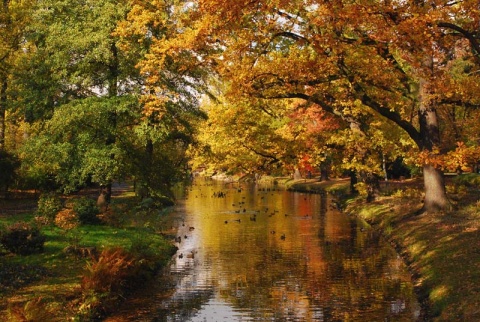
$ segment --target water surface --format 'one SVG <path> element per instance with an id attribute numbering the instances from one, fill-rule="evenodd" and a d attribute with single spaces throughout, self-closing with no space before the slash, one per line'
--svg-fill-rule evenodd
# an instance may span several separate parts
<path id="1" fill-rule="evenodd" d="M 402 261 L 391 247 L 376 233 L 357 220 L 338 211 L 332 196 L 307 194 L 282 191 L 273 186 L 263 186 L 252 184 L 229 184 L 199 180 L 186 190 L 170 217 L 178 228 L 177 240 L 178 251 L 164 277 L 157 281 L 136 301 L 127 304 L 111 321 L 183 321 L 415 321 L 419 314 L 419 307 L 414 295 L 410 277 Z"/>

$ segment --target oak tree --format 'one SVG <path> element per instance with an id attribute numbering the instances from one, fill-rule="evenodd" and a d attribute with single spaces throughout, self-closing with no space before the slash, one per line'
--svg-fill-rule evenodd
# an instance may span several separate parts
<path id="1" fill-rule="evenodd" d="M 468 89 L 468 95 L 449 99 L 453 92 L 451 70 L 452 62 L 460 60 L 467 61 L 478 69 L 478 39 L 479 7 L 475 0 L 450 3 L 435 1 L 407 2 L 389 1 L 382 2 L 360 1 L 292 1 L 270 0 L 249 2 L 200 0 L 183 6 L 182 13 L 176 22 L 178 26 L 176 35 L 167 41 L 155 42 L 157 56 L 149 56 L 149 64 L 153 66 L 167 57 L 180 61 L 183 55 L 188 54 L 190 58 L 186 66 L 201 64 L 210 68 L 226 80 L 235 84 L 238 93 L 266 99 L 299 98 L 315 103 L 327 112 L 338 116 L 360 131 L 368 125 L 361 117 L 357 118 L 354 107 L 356 102 L 392 122 L 415 142 L 417 151 L 430 156 L 422 159 L 425 189 L 425 210 L 438 210 L 448 208 L 442 169 L 432 162 L 436 154 L 444 154 L 441 138 L 439 112 L 454 105 L 477 104 L 478 94 Z M 461 75 L 475 85 L 478 74 L 465 71 Z M 185 19 L 185 12 L 191 13 Z"/>

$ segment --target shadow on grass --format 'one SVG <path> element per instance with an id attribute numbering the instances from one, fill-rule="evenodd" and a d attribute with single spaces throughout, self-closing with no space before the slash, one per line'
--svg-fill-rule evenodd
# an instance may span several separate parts
<path id="1" fill-rule="evenodd" d="M 411 198 L 384 197 L 371 204 L 360 203 L 351 205 L 349 209 L 382 231 L 397 249 L 408 265 L 414 279 L 419 301 L 423 303 L 427 320 L 444 321 L 480 321 L 480 309 L 478 305 L 480 301 L 480 213 L 477 206 L 478 194 L 471 195 L 457 196 L 458 200 L 463 201 L 457 203 L 454 211 L 442 213 L 428 213 L 419 211 L 422 205 Z"/>

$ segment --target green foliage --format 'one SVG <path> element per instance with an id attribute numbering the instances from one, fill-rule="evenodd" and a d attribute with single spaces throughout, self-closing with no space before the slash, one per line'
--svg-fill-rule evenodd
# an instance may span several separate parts
<path id="1" fill-rule="evenodd" d="M 63 204 L 61 199 L 58 194 L 50 193 L 43 193 L 38 200 L 37 215 L 46 218 L 49 222 L 53 222 L 58 212 L 63 208 Z"/>
<path id="2" fill-rule="evenodd" d="M 463 185 L 469 187 L 476 187 L 480 186 L 480 175 L 475 173 L 470 173 L 466 174 L 463 174 L 459 175 L 454 178 L 454 182 L 459 185 Z"/>
<path id="3" fill-rule="evenodd" d="M 23 255 L 27 255 L 42 252 L 46 238 L 39 230 L 37 227 L 34 227 L 27 223 L 23 222 L 18 222 L 11 225 L 7 226 L 5 230 L 1 233 L 0 241 L 3 246 L 9 251 L 16 254 Z"/>
<path id="4" fill-rule="evenodd" d="M 97 216 L 99 214 L 99 210 L 96 204 L 96 201 L 91 198 L 85 197 L 80 197 L 82 198 L 75 199 L 73 203 L 73 210 L 76 214 L 81 224 L 96 224 L 100 222 Z"/>
<path id="5" fill-rule="evenodd" d="M 56 110 L 53 116 L 36 135 L 31 137 L 22 148 L 23 156 L 23 171 L 26 175 L 41 178 L 50 178 L 66 193 L 75 191 L 91 182 L 104 185 L 121 176 L 125 173 L 126 165 L 130 165 L 126 157 L 130 152 L 125 151 L 121 141 L 128 141 L 133 134 L 128 124 L 132 124 L 138 115 L 138 102 L 134 97 L 126 96 L 127 97 L 103 98 L 92 98 L 73 101 L 69 104 L 63 105 Z M 118 144 L 107 144 L 108 139 Z M 116 120 L 114 125 L 110 120 L 113 116 Z"/>
<path id="6" fill-rule="evenodd" d="M 132 272 L 131 280 L 129 284 L 141 284 L 152 279 L 159 268 L 163 264 L 166 259 L 171 257 L 172 253 L 159 252 L 159 249 L 167 249 L 167 248 L 164 242 L 159 243 L 157 240 L 150 239 L 145 235 L 139 234 L 132 239 L 132 243 L 129 249 L 129 253 L 135 258 L 134 267 L 134 272 Z"/>

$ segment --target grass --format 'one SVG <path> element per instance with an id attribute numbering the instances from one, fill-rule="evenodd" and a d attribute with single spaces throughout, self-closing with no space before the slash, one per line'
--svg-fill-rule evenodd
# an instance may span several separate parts
<path id="1" fill-rule="evenodd" d="M 416 182 L 391 183 L 385 193 L 373 202 L 367 203 L 359 199 L 351 199 L 346 204 L 346 210 L 364 219 L 385 235 L 397 249 L 410 269 L 419 298 L 426 309 L 426 319 L 436 321 L 480 321 L 480 220 L 480 196 L 476 183 L 480 176 L 470 175 L 453 180 L 447 188 L 455 210 L 442 213 L 417 213 L 421 206 L 421 189 Z M 151 213 L 135 207 L 133 194 L 124 194 L 114 200 L 115 215 L 112 220 L 112 225 L 97 225 L 83 226 L 68 234 L 56 227 L 48 226 L 43 229 L 47 239 L 44 253 L 27 256 L 18 256 L 7 254 L 0 256 L 0 271 L 12 271 L 14 278 L 9 279 L 13 287 L 0 287 L 0 316 L 7 316 L 8 308 L 23 307 L 29 302 L 32 306 L 53 312 L 48 321 L 66 321 L 75 316 L 82 299 L 80 283 L 87 259 L 67 255 L 61 251 L 73 243 L 104 249 L 115 246 L 130 247 L 146 241 L 165 255 L 165 261 L 170 257 L 171 245 L 163 236 L 170 233 L 163 228 L 170 225 L 161 222 L 162 212 Z M 312 180 L 293 180 L 285 178 L 276 179 L 278 183 L 299 191 L 337 191 L 344 192 L 348 190 L 348 180 L 334 180 L 323 182 Z M 33 213 L 23 213 L 12 216 L 0 215 L 0 223 L 12 223 L 18 221 L 32 221 Z"/>
<path id="2" fill-rule="evenodd" d="M 165 237 L 161 227 L 162 213 L 157 210 L 140 209 L 136 208 L 138 201 L 131 193 L 124 193 L 113 200 L 114 213 L 109 215 L 115 218 L 114 225 L 84 225 L 67 231 L 53 225 L 43 226 L 41 230 L 46 237 L 43 253 L 24 256 L 11 254 L 0 250 L 0 316 L 7 317 L 7 321 L 24 321 L 28 312 L 35 315 L 32 320 L 42 320 L 41 315 L 47 311 L 48 315 L 48 321 L 63 321 L 79 319 L 78 309 L 85 300 L 85 296 L 82 292 L 81 285 L 87 264 L 93 259 L 88 256 L 81 256 L 63 251 L 72 246 L 83 248 L 95 249 L 98 254 L 103 250 L 119 247 L 131 252 L 135 255 L 144 256 L 155 259 L 157 267 L 166 264 L 170 259 L 174 251 L 173 243 Z M 13 213 L 0 212 L 0 225 L 7 225 L 20 221 L 35 222 L 35 214 L 31 211 L 22 213 Z"/>
<path id="3" fill-rule="evenodd" d="M 427 311 L 427 319 L 435 321 L 480 321 L 480 315 L 480 200 L 480 196 L 474 185 L 465 184 L 466 177 L 451 183 L 448 187 L 453 204 L 453 210 L 440 213 L 419 213 L 421 196 L 419 190 L 414 198 L 414 190 L 400 190 L 387 196 L 379 197 L 375 202 L 367 203 L 360 200 L 350 201 L 346 210 L 359 216 L 381 231 L 396 247 L 408 265 L 414 279 L 416 290 Z M 477 181 L 479 176 L 470 176 Z"/>
<path id="4" fill-rule="evenodd" d="M 339 178 L 323 181 L 318 181 L 318 178 L 306 179 L 299 179 L 295 180 L 290 177 L 262 177 L 262 180 L 266 182 L 274 182 L 279 185 L 283 186 L 287 189 L 293 191 L 311 193 L 322 193 L 326 192 L 343 195 L 347 194 L 350 188 L 350 183 L 349 179 L 344 178 L 338 179 Z"/>

